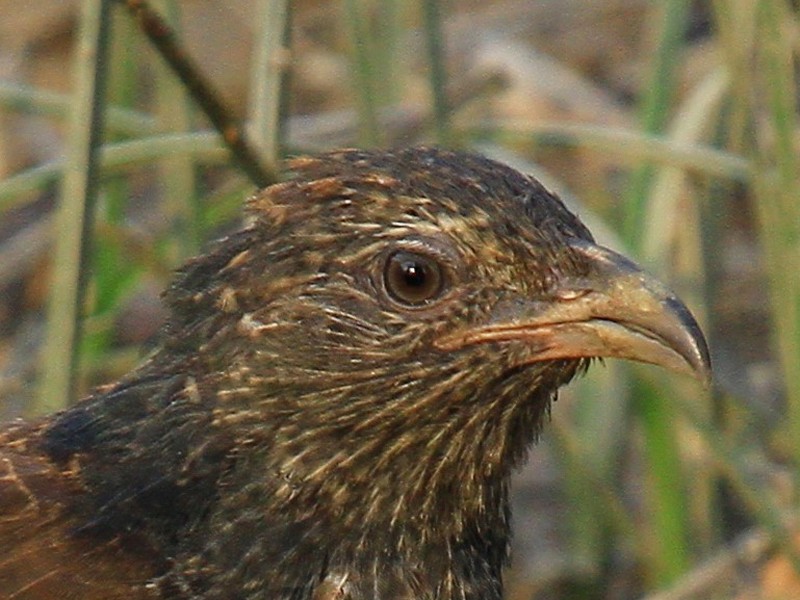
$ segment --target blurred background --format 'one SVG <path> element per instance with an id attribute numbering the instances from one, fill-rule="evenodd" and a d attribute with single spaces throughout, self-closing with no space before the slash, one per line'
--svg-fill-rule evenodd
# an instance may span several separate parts
<path id="1" fill-rule="evenodd" d="M 379 147 L 428 143 L 478 151 L 535 175 L 565 199 L 603 243 L 633 257 L 676 289 L 702 322 L 711 344 L 716 380 L 711 388 L 654 369 L 608 361 L 562 393 L 546 430 L 514 483 L 515 554 L 506 580 L 508 599 L 800 599 L 797 505 L 800 465 L 800 177 L 797 165 L 797 64 L 800 24 L 795 3 L 785 0 L 338 0 L 153 0 L 149 7 L 174 29 L 169 36 L 141 11 L 142 2 L 39 0 L 35 3 L 0 0 L 0 417 L 7 419 L 52 411 L 128 371 L 146 354 L 164 314 L 158 297 L 176 265 L 240 223 L 242 202 L 257 186 L 279 178 L 280 157 L 346 146 Z M 237 124 L 249 137 L 257 165 L 233 157 L 193 96 L 198 72 L 213 90 L 230 140 Z M 179 74 L 168 67 L 145 34 L 149 32 L 195 65 Z"/>

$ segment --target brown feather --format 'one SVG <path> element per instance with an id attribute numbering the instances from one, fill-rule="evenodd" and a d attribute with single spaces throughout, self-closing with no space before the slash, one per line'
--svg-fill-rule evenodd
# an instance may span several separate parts
<path id="1" fill-rule="evenodd" d="M 0 539 L 4 548 L 0 560 L 0 597 L 10 600 L 71 599 L 86 600 L 152 598 L 157 596 L 143 584 L 157 573 L 152 553 L 132 536 L 116 536 L 102 540 L 84 537 L 76 533 L 81 523 L 69 506 L 86 491 L 81 486 L 77 463 L 56 468 L 48 458 L 36 449 L 43 427 L 19 424 L 0 432 Z"/>

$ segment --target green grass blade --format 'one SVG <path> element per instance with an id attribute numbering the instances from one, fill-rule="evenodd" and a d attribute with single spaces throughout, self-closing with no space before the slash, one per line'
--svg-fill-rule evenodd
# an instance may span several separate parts
<path id="1" fill-rule="evenodd" d="M 354 82 L 352 88 L 356 96 L 359 117 L 359 141 L 362 146 L 377 146 L 381 144 L 383 137 L 381 133 L 378 113 L 379 103 L 379 94 L 377 90 L 377 77 L 372 37 L 367 16 L 367 8 L 363 0 L 344 0 L 345 18 L 351 42 L 352 66 L 354 73 Z"/>
<path id="2" fill-rule="evenodd" d="M 200 131 L 191 133 L 170 133 L 134 140 L 103 145 L 100 150 L 99 160 L 101 169 L 104 174 L 120 172 L 125 169 L 157 160 L 161 158 L 182 154 L 193 157 L 195 161 L 207 164 L 230 164 L 231 158 L 229 149 L 220 142 L 216 133 L 211 131 Z M 42 189 L 61 180 L 68 168 L 66 162 L 57 160 L 19 173 L 0 182 L 0 213 L 22 203 L 27 195 Z"/>
<path id="3" fill-rule="evenodd" d="M 670 106 L 676 86 L 675 75 L 683 46 L 690 0 L 669 0 L 658 5 L 664 12 L 661 27 L 661 33 L 651 68 L 649 81 L 643 86 L 645 92 L 640 104 L 642 130 L 647 133 L 656 133 L 662 130 L 668 119 Z M 623 234 L 632 248 L 637 248 L 639 244 L 639 236 L 645 213 L 645 208 L 653 174 L 652 167 L 648 165 L 641 167 L 632 174 L 625 206 Z"/>
<path id="4" fill-rule="evenodd" d="M 167 250 L 169 262 L 176 264 L 199 251 L 202 241 L 202 216 L 195 179 L 195 164 L 191 155 L 177 154 L 163 159 L 160 166 L 160 174 L 164 192 L 164 210 L 167 218 L 173 227 L 173 234 L 168 241 Z M 187 91 L 175 75 L 163 63 L 159 63 L 156 75 L 157 111 L 162 130 L 181 133 L 191 130 L 191 102 Z M 155 6 L 160 9 L 166 20 L 176 31 L 180 31 L 180 4 L 174 0 L 163 0 Z"/>
<path id="5" fill-rule="evenodd" d="M 53 264 L 53 279 L 49 301 L 47 338 L 43 352 L 41 388 L 32 411 L 37 412 L 50 411 L 65 407 L 70 402 L 74 387 L 84 290 L 86 279 L 87 254 L 96 189 L 96 155 L 102 120 L 102 101 L 109 22 L 109 3 L 102 0 L 85 0 L 81 5 L 80 27 L 76 63 L 74 111 L 70 126 L 66 175 L 56 221 L 57 236 Z"/>
<path id="6" fill-rule="evenodd" d="M 797 25 L 797 19 L 781 1 L 765 0 L 759 4 L 758 24 L 763 41 L 759 58 L 764 77 L 763 85 L 767 98 L 767 123 L 759 137 L 761 144 L 759 161 L 761 169 L 756 188 L 756 210 L 759 218 L 760 236 L 765 251 L 770 290 L 777 354 L 783 372 L 788 411 L 788 425 L 794 445 L 796 475 L 800 478 L 800 274 L 794 270 L 800 262 L 800 172 L 795 141 L 798 128 L 795 69 L 797 68 L 793 39 L 787 33 L 787 24 Z"/>
<path id="7" fill-rule="evenodd" d="M 45 115 L 64 119 L 69 118 L 71 113 L 72 99 L 70 95 L 31 87 L 22 84 L 0 81 L 0 107 L 21 112 Z M 105 108 L 104 125 L 110 133 L 127 136 L 149 135 L 157 132 L 156 121 L 151 116 L 138 111 L 111 105 Z"/>
<path id="8" fill-rule="evenodd" d="M 287 73 L 289 52 L 291 17 L 291 6 L 288 0 L 260 0 L 258 4 L 258 23 L 256 29 L 255 49 L 250 76 L 249 121 L 251 138 L 272 170 L 277 171 L 283 152 L 285 132 L 284 119 L 288 97 L 287 92 Z"/>
<path id="9" fill-rule="evenodd" d="M 422 5 L 429 66 L 429 77 L 432 94 L 434 122 L 437 142 L 442 145 L 448 146 L 453 144 L 453 134 L 450 122 L 450 108 L 446 93 L 446 73 L 443 48 L 444 44 L 439 0 L 423 0 Z"/>

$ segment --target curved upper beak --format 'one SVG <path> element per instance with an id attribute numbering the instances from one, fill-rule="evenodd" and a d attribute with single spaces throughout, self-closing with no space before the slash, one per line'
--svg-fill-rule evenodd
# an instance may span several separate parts
<path id="1" fill-rule="evenodd" d="M 700 328 L 685 304 L 659 281 L 645 273 L 630 260 L 608 249 L 583 240 L 573 240 L 570 244 L 572 251 L 581 254 L 590 267 L 587 275 L 562 282 L 545 301 L 521 298 L 496 309 L 489 324 L 440 339 L 437 345 L 443 349 L 452 349 L 475 343 L 510 341 L 522 342 L 533 350 L 533 361 L 601 357 L 615 357 L 659 365 L 668 369 L 692 375 L 706 383 L 710 380 L 711 366 L 707 343 Z"/>

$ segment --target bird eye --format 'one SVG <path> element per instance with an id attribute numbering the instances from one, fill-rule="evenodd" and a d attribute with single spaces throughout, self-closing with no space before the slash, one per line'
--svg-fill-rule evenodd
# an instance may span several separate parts
<path id="1" fill-rule="evenodd" d="M 417 253 L 405 251 L 399 251 L 390 255 L 387 260 L 384 271 L 385 288 L 391 297 L 398 302 L 412 306 L 424 305 L 437 297 L 443 289 L 443 276 L 439 264 L 431 257 Z"/>

